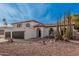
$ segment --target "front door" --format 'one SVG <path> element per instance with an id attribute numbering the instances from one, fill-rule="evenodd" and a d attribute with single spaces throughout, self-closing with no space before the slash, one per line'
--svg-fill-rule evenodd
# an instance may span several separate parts
<path id="1" fill-rule="evenodd" d="M 39 27 L 37 30 L 37 37 L 41 37 L 41 29 Z"/>

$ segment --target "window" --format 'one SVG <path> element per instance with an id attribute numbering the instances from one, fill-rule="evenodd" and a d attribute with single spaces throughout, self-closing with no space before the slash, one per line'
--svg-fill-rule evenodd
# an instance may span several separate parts
<path id="1" fill-rule="evenodd" d="M 0 35 L 4 35 L 4 30 L 0 30 Z"/>
<path id="2" fill-rule="evenodd" d="M 21 24 L 17 24 L 17 27 L 21 27 Z"/>
<path id="3" fill-rule="evenodd" d="M 27 22 L 26 27 L 30 27 L 30 24 L 28 23 Z"/>

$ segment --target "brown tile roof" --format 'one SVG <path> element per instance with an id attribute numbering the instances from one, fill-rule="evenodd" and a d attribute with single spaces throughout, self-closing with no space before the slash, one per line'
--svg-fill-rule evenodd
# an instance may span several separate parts
<path id="1" fill-rule="evenodd" d="M 37 25 L 33 27 L 56 27 L 57 25 L 56 24 Z M 61 26 L 64 26 L 64 25 L 61 25 Z M 72 24 L 73 26 L 74 24 Z M 67 26 L 66 24 L 65 26 Z M 60 26 L 60 25 L 59 25 Z"/>
<path id="2" fill-rule="evenodd" d="M 36 23 L 43 24 L 35 20 L 26 20 L 28 21 L 24 21 L 12 23 L 13 24 L 23 23 L 28 22 L 33 22 L 31 21 L 36 22 L 38 22 Z"/>

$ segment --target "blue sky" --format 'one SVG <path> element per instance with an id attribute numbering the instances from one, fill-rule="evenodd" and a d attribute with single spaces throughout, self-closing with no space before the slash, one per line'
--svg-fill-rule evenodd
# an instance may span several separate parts
<path id="1" fill-rule="evenodd" d="M 16 3 L 18 4 L 0 4 L 0 23 L 4 23 L 2 21 L 3 18 L 7 18 L 6 19 L 8 23 L 12 23 L 20 21 L 31 20 L 36 20 L 46 24 L 51 23 L 56 23 L 57 19 L 59 19 L 59 18 L 61 15 L 63 19 L 64 12 L 67 12 L 65 11 L 69 10 L 73 13 L 71 14 L 78 14 L 79 12 L 79 4 L 77 3 L 69 3 L 71 4 L 65 3 L 67 4 L 63 3 L 41 3 L 37 4 L 39 3 L 35 4 L 33 3 L 31 4 L 27 3 L 29 4 L 25 3 L 27 4 L 22 3 L 24 4 L 18 3 L 20 4 Z"/>

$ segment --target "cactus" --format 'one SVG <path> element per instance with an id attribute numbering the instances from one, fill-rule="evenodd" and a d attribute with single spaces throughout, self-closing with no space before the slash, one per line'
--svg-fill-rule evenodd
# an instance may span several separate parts
<path id="1" fill-rule="evenodd" d="M 68 23 L 67 26 L 67 36 L 68 40 L 71 39 L 73 39 L 73 31 L 72 27 L 71 18 L 70 11 L 67 16 Z"/>
<path id="2" fill-rule="evenodd" d="M 56 36 L 55 41 L 60 40 L 62 40 L 62 36 L 59 29 L 61 25 L 59 25 L 59 21 L 57 19 L 57 27 L 56 25 L 57 29 L 57 33 Z"/>

